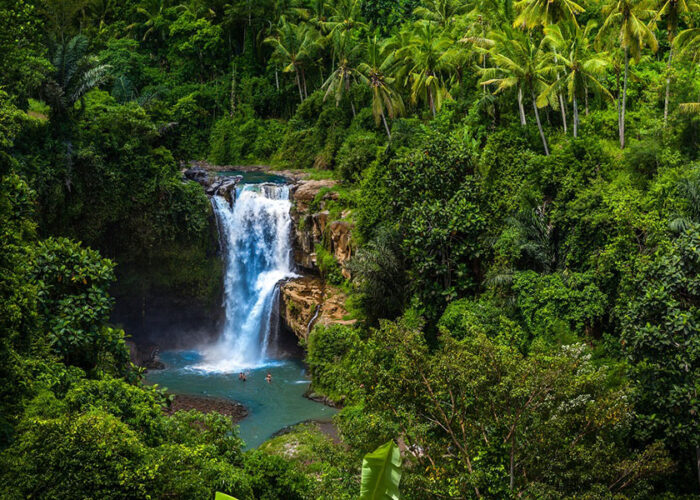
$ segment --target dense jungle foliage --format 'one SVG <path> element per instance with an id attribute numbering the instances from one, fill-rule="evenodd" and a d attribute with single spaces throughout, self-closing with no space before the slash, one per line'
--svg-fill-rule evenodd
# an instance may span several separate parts
<path id="1" fill-rule="evenodd" d="M 593 499 L 700 498 L 700 4 L 695 0 L 411 0 L 0 0 L 0 498 L 212 498 L 217 489 L 241 499 L 357 498 L 361 455 L 392 439 L 399 443 L 404 459 L 401 498 L 566 498 Z M 216 295 L 219 269 L 212 245 L 211 207 L 200 185 L 182 181 L 180 170 L 188 161 L 205 159 L 218 164 L 264 163 L 340 180 L 331 214 L 353 224 L 353 253 L 347 280 L 330 251 L 317 249 L 322 274 L 349 294 L 355 326 L 315 327 L 306 346 L 314 390 L 344 404 L 336 419 L 340 445 L 307 424 L 248 453 L 228 417 L 191 411 L 166 416 L 167 394 L 141 383 L 142 371 L 129 362 L 125 332 L 109 324 L 114 287 L 131 294 L 164 291 L 207 301 Z"/>

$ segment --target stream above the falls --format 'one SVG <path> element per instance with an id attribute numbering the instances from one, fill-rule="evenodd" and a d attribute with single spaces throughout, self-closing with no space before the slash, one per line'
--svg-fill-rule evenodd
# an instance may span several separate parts
<path id="1" fill-rule="evenodd" d="M 259 172 L 236 172 L 223 172 L 219 175 L 240 175 L 244 177 L 237 186 L 233 205 L 219 195 L 212 198 L 212 206 L 216 216 L 225 268 L 224 279 L 224 307 L 226 314 L 224 325 L 214 341 L 191 350 L 163 351 L 159 357 L 167 368 L 147 372 L 147 383 L 157 384 L 175 394 L 224 398 L 244 404 L 249 413 L 240 423 L 240 434 L 248 448 L 256 447 L 282 428 L 310 419 L 329 419 L 336 410 L 303 397 L 310 384 L 300 357 L 300 350 L 289 332 L 282 332 L 278 320 L 279 294 L 277 282 L 296 276 L 292 256 L 289 186 L 282 177 Z M 272 377 L 271 384 L 264 380 L 268 371 Z M 238 379 L 241 372 L 246 373 L 247 381 Z"/>

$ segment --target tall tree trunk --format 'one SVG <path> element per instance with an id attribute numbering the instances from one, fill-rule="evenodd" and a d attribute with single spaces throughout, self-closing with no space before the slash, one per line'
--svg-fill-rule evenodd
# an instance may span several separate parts
<path id="1" fill-rule="evenodd" d="M 625 60 L 624 73 L 623 84 L 622 103 L 620 113 L 620 126 L 619 130 L 620 140 L 620 146 L 623 150 L 625 146 L 625 116 L 626 106 L 627 88 L 629 65 L 629 50 L 625 48 Z"/>
<path id="2" fill-rule="evenodd" d="M 558 92 L 557 94 L 562 116 L 562 121 L 565 134 L 567 133 L 567 123 L 565 105 L 563 97 L 561 92 Z M 555 64 L 558 64 L 558 57 L 556 47 L 554 50 L 554 60 Z M 560 75 L 557 70 L 556 76 L 558 81 L 560 79 Z"/>
<path id="3" fill-rule="evenodd" d="M 304 94 L 304 98 L 308 98 L 307 86 L 305 77 L 305 73 L 303 67 L 301 69 L 301 74 L 303 85 Z"/>
<path id="4" fill-rule="evenodd" d="M 519 109 L 520 119 L 521 126 L 526 126 L 527 122 L 526 121 L 526 116 L 525 114 L 523 102 L 522 87 L 518 87 L 518 105 Z"/>
<path id="5" fill-rule="evenodd" d="M 585 87 L 584 85 L 585 104 L 585 115 L 588 116 L 589 112 L 588 94 L 587 85 Z"/>
<path id="6" fill-rule="evenodd" d="M 300 97 L 300 102 L 303 102 L 304 99 L 299 72 L 295 65 L 295 70 L 296 82 L 297 84 Z"/>
<path id="7" fill-rule="evenodd" d="M 669 50 L 669 54 L 667 64 L 667 71 L 666 84 L 664 106 L 664 127 L 667 127 L 669 105 L 670 91 L 671 73 L 670 75 L 672 59 L 673 52 L 672 39 L 671 40 L 671 46 Z"/>
<path id="8" fill-rule="evenodd" d="M 616 71 L 616 78 L 617 98 L 617 102 L 618 124 L 618 130 L 620 129 L 620 125 L 621 107 L 622 107 L 621 102 L 622 97 L 620 81 L 620 71 Z"/>
<path id="9" fill-rule="evenodd" d="M 565 102 L 563 98 L 562 93 L 559 93 L 558 97 L 562 116 L 563 129 L 564 129 L 565 134 L 567 134 L 567 122 L 565 106 Z"/>
<path id="10" fill-rule="evenodd" d="M 429 105 L 431 111 L 434 118 L 436 115 L 436 111 L 434 102 L 431 89 L 428 86 L 427 90 Z"/>
<path id="11" fill-rule="evenodd" d="M 236 68 L 234 63 L 232 71 L 231 89 L 230 98 L 230 115 L 232 118 L 235 113 L 236 105 L 236 97 L 235 93 L 236 81 Z"/>
<path id="12" fill-rule="evenodd" d="M 279 83 L 278 72 L 276 67 L 275 65 L 275 72 L 274 70 L 275 75 L 276 89 L 279 93 L 280 87 Z"/>
<path id="13" fill-rule="evenodd" d="M 544 148 L 546 156 L 549 156 L 549 151 L 548 146 L 542 127 L 536 102 L 536 97 L 534 91 L 532 91 L 532 102 L 535 114 L 537 124 L 540 136 L 543 143 Z"/>
<path id="14" fill-rule="evenodd" d="M 700 445 L 699 445 L 697 446 L 696 447 L 696 465 L 698 476 L 698 481 L 700 486 Z"/>
<path id="15" fill-rule="evenodd" d="M 516 446 L 515 434 L 512 439 L 511 445 L 510 456 L 510 469 L 509 473 L 510 479 L 509 485 L 511 492 L 514 488 L 515 478 L 515 470 L 514 466 L 515 462 L 515 444 Z"/>
<path id="16" fill-rule="evenodd" d="M 576 95 L 574 93 L 573 98 L 573 137 L 577 138 L 578 128 L 578 122 L 579 118 L 578 115 L 578 111 Z"/>
<path id="17" fill-rule="evenodd" d="M 382 110 L 381 115 L 382 121 L 384 125 L 388 138 L 389 141 L 391 141 L 391 135 L 390 130 L 387 123 L 384 112 Z"/>

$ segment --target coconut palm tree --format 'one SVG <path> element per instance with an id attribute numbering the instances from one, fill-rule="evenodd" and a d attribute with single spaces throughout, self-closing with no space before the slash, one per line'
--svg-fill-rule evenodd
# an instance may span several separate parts
<path id="1" fill-rule="evenodd" d="M 583 7 L 577 3 L 571 0 L 520 0 L 514 4 L 519 13 L 513 23 L 513 27 L 524 27 L 529 29 L 538 26 L 546 26 L 563 21 L 572 21 L 576 24 L 576 16 L 584 11 Z"/>
<path id="2" fill-rule="evenodd" d="M 403 71 L 399 70 L 399 74 L 406 74 L 410 81 L 410 93 L 412 102 L 416 103 L 420 100 L 426 102 L 434 117 L 445 99 L 450 97 L 447 87 L 448 77 L 452 69 L 451 56 L 452 41 L 448 38 L 442 36 L 442 32 L 433 24 L 423 20 L 416 23 L 412 31 L 409 43 L 398 51 L 402 59 Z"/>
<path id="3" fill-rule="evenodd" d="M 679 33 L 674 40 L 674 48 L 678 51 L 678 55 L 682 57 L 690 56 L 690 59 L 695 62 L 700 60 L 700 28 L 690 28 Z"/>
<path id="4" fill-rule="evenodd" d="M 539 26 L 545 27 L 562 22 L 572 22 L 577 26 L 576 16 L 584 11 L 583 7 L 571 0 L 521 0 L 514 5 L 519 13 L 512 25 L 515 27 L 521 27 L 530 29 Z M 566 109 L 563 97 L 560 92 L 557 96 L 562 117 L 562 122 L 565 134 L 567 131 L 567 124 Z M 554 51 L 556 63 L 556 46 Z M 559 78 L 558 73 L 555 77 Z"/>
<path id="5" fill-rule="evenodd" d="M 361 0 L 338 0 L 332 4 L 331 11 L 327 21 L 320 23 L 323 28 L 329 35 L 337 31 L 346 32 L 360 28 L 365 28 L 367 25 L 362 21 L 361 8 Z"/>
<path id="6" fill-rule="evenodd" d="M 557 75 L 557 79 L 543 91 L 538 98 L 538 105 L 545 105 L 551 95 L 555 93 L 565 92 L 573 107 L 573 136 L 578 137 L 579 119 L 578 102 L 581 97 L 585 97 L 590 88 L 613 101 L 613 95 L 600 83 L 599 78 L 604 72 L 609 63 L 606 53 L 597 53 L 591 50 L 591 34 L 596 26 L 596 22 L 590 21 L 583 30 L 574 21 L 570 21 L 548 26 L 545 30 L 545 37 L 544 42 L 555 50 L 546 57 L 547 62 L 542 70 Z"/>
<path id="7" fill-rule="evenodd" d="M 126 28 L 130 30 L 138 26 L 145 30 L 142 36 L 142 41 L 146 41 L 151 35 L 158 35 L 161 42 L 165 41 L 167 30 L 169 24 L 165 16 L 165 12 L 171 5 L 170 0 L 143 0 L 137 7 L 136 12 L 142 19 L 142 23 L 134 23 Z"/>
<path id="8" fill-rule="evenodd" d="M 362 49 L 361 43 L 360 45 L 351 37 L 350 33 L 340 31 L 332 32 L 332 45 L 334 54 L 337 56 L 338 64 L 335 69 L 324 83 L 323 88 L 327 90 L 324 96 L 324 100 L 331 94 L 335 94 L 336 101 L 336 105 L 340 104 L 343 94 L 349 92 L 352 84 L 356 81 L 357 71 L 355 64 Z M 354 104 L 351 100 L 351 107 L 354 118 L 356 114 Z"/>
<path id="9" fill-rule="evenodd" d="M 387 113 L 392 119 L 404 112 L 403 100 L 400 95 L 393 87 L 394 79 L 388 75 L 395 63 L 394 57 L 395 52 L 387 49 L 387 45 L 380 44 L 376 35 L 372 39 L 368 39 L 364 61 L 358 67 L 359 80 L 368 86 L 372 92 L 372 113 L 378 126 L 380 119 L 383 124 L 389 140 L 391 140 L 391 133 L 386 118 Z"/>
<path id="10" fill-rule="evenodd" d="M 413 12 L 415 17 L 434 23 L 442 28 L 446 28 L 454 22 L 456 17 L 466 13 L 468 9 L 467 3 L 460 0 L 425 0 L 422 6 L 416 7 Z"/>
<path id="11" fill-rule="evenodd" d="M 698 62 L 700 59 L 700 28 L 691 28 L 680 32 L 676 37 L 674 41 L 674 46 L 678 51 L 678 56 L 688 58 L 693 62 Z M 700 114 L 700 96 L 699 94 L 697 102 L 679 103 L 679 112 L 689 114 Z M 698 66 L 696 63 L 693 67 L 693 74 L 697 73 Z"/>
<path id="12" fill-rule="evenodd" d="M 108 75 L 109 66 L 100 64 L 98 58 L 88 54 L 88 39 L 81 35 L 77 35 L 66 42 L 57 44 L 53 49 L 51 61 L 55 70 L 42 86 L 42 92 L 44 99 L 50 107 L 52 117 L 64 118 L 71 114 L 77 103 L 83 101 L 85 94 L 103 82 Z"/>
<path id="13" fill-rule="evenodd" d="M 283 72 L 294 72 L 301 102 L 308 96 L 304 67 L 308 62 L 313 60 L 313 54 L 318 47 L 318 37 L 316 32 L 305 25 L 290 23 L 283 16 L 275 35 L 266 38 L 265 42 L 273 47 L 272 57 L 283 65 Z"/>
<path id="14" fill-rule="evenodd" d="M 491 60 L 494 66 L 482 70 L 483 75 L 481 85 L 496 85 L 495 94 L 510 89 L 516 89 L 518 94 L 518 104 L 522 122 L 524 115 L 523 96 L 527 95 L 531 98 L 539 133 L 543 144 L 545 154 L 549 156 L 549 150 L 540 119 L 537 102 L 538 95 L 546 88 L 545 77 L 545 54 L 541 49 L 540 45 L 535 43 L 528 33 L 505 26 L 504 31 L 491 33 L 490 38 L 494 40 L 494 45 L 491 51 Z"/>
<path id="15" fill-rule="evenodd" d="M 639 60 L 642 51 L 645 46 L 649 46 L 653 51 L 657 50 L 658 44 L 653 32 L 644 21 L 655 17 L 655 12 L 647 8 L 646 0 L 616 0 L 616 2 L 609 5 L 603 10 L 607 17 L 598 35 L 597 40 L 600 45 L 604 37 L 613 33 L 624 52 L 624 65 L 623 88 L 622 94 L 618 98 L 618 121 L 620 146 L 623 150 L 625 146 L 625 119 L 627 88 L 629 73 L 629 58 L 632 57 L 635 61 Z"/>
<path id="16" fill-rule="evenodd" d="M 677 33 L 679 22 L 682 17 L 692 12 L 696 12 L 700 10 L 700 2 L 697 0 L 660 0 L 658 10 L 654 19 L 654 23 L 663 17 L 666 19 L 668 40 L 670 45 L 667 63 L 667 70 L 666 85 L 664 103 L 664 125 L 667 126 L 670 94 L 671 68 L 674 47 L 673 46 L 674 39 Z"/>

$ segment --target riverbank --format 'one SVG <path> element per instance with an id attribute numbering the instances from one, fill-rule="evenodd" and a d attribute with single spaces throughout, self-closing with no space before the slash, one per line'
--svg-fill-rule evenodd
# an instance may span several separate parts
<path id="1" fill-rule="evenodd" d="M 174 394 L 170 405 L 164 411 L 167 415 L 171 415 L 178 411 L 182 411 L 197 410 L 205 414 L 216 412 L 231 417 L 234 423 L 238 423 L 250 414 L 245 406 L 235 401 L 229 399 L 216 397 L 200 396 L 185 394 Z"/>

